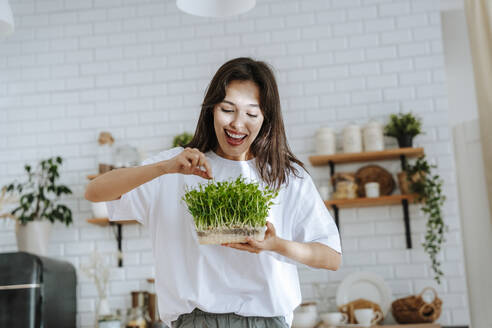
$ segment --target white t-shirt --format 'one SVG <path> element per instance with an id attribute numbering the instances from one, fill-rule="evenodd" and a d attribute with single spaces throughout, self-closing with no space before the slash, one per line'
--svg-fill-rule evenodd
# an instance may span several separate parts
<path id="1" fill-rule="evenodd" d="M 130 191 L 117 200 L 107 202 L 110 220 L 136 220 L 148 227 L 151 237 L 156 269 L 155 285 L 161 318 L 168 326 L 182 314 L 191 312 L 194 308 L 213 313 L 234 313 L 245 316 L 284 316 L 289 326 L 292 322 L 293 310 L 301 303 L 301 296 L 297 268 L 294 262 L 274 252 L 251 253 L 217 245 L 199 245 L 193 219 L 187 210 L 186 204 L 181 199 L 185 191 L 185 186 L 192 187 L 208 181 L 195 175 L 166 174 L 152 180 Z M 291 241 L 323 243 L 341 254 L 339 234 L 334 221 L 325 206 L 310 176 L 297 164 L 302 179 L 291 175 L 289 185 L 282 187 L 270 210 L 267 220 L 274 225 L 278 237 Z M 212 151 L 205 153 L 211 167 L 214 179 L 218 181 L 229 180 L 240 176 L 262 183 L 255 165 L 255 159 L 247 161 L 233 161 L 221 157 Z M 143 165 L 169 159 L 180 153 L 184 148 L 178 147 L 163 152 L 145 161 Z"/>

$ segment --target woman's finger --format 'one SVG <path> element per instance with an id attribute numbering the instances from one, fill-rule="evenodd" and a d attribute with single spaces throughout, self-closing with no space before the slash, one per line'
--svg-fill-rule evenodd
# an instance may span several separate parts
<path id="1" fill-rule="evenodd" d="M 198 166 L 198 165 L 200 158 L 199 154 L 195 153 L 197 152 L 192 152 L 189 156 L 189 158 L 191 162 L 193 168 L 197 166 Z"/>
<path id="2" fill-rule="evenodd" d="M 213 175 L 212 174 L 212 168 L 208 162 L 207 158 L 205 158 L 205 163 L 204 161 L 203 166 L 205 166 L 205 170 L 207 171 L 207 174 L 210 179 L 212 179 Z M 205 157 L 205 155 L 202 156 Z"/>
<path id="3" fill-rule="evenodd" d="M 193 170 L 192 174 L 199 176 L 205 179 L 210 179 L 207 172 L 203 170 L 199 167 L 194 167 Z"/>
<path id="4" fill-rule="evenodd" d="M 227 244 L 223 244 L 223 246 L 225 246 L 240 250 L 248 251 L 254 253 L 259 253 L 260 251 L 260 250 L 250 246 L 249 244 L 239 243 L 229 243 Z"/>
<path id="5" fill-rule="evenodd" d="M 212 172 L 211 167 L 206 157 L 202 152 L 201 155 L 200 166 L 205 168 L 205 170 L 207 174 L 208 178 L 212 178 Z"/>

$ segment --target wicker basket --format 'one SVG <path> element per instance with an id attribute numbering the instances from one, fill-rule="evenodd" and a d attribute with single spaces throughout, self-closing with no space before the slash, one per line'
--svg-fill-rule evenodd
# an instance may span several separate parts
<path id="1" fill-rule="evenodd" d="M 369 182 L 375 182 L 379 183 L 381 196 L 390 195 L 393 191 L 396 185 L 394 180 L 392 174 L 385 169 L 377 165 L 367 165 L 360 168 L 355 174 L 356 181 L 359 186 L 357 190 L 359 197 L 366 197 L 364 185 Z"/>
<path id="2" fill-rule="evenodd" d="M 395 300 L 392 304 L 392 313 L 396 321 L 401 324 L 409 323 L 413 324 L 420 323 L 431 323 L 438 319 L 441 313 L 442 300 L 438 297 L 435 289 L 431 287 L 425 287 L 419 294 Z M 434 295 L 434 299 L 431 303 L 427 303 L 421 296 L 428 290 L 432 291 Z"/>
<path id="3" fill-rule="evenodd" d="M 366 299 L 360 298 L 345 304 L 338 307 L 338 310 L 343 313 L 347 314 L 348 319 L 347 323 L 352 324 L 357 324 L 357 321 L 355 317 L 354 311 L 358 309 L 365 309 L 369 308 L 375 310 L 373 311 L 381 313 L 381 317 L 377 321 L 376 323 L 381 323 L 384 319 L 383 312 L 378 304 Z"/>

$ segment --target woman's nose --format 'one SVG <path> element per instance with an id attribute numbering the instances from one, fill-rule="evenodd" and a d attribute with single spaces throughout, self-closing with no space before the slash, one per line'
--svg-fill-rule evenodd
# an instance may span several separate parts
<path id="1" fill-rule="evenodd" d="M 244 126 L 244 123 L 242 118 L 241 115 L 237 114 L 236 114 L 230 124 L 231 127 L 237 130 L 243 126 Z"/>

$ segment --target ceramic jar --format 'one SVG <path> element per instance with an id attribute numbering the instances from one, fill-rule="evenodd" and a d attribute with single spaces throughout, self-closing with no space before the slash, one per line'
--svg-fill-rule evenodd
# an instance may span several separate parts
<path id="1" fill-rule="evenodd" d="M 362 152 L 362 139 L 360 126 L 354 124 L 350 124 L 343 129 L 343 153 L 355 153 Z"/>
<path id="2" fill-rule="evenodd" d="M 369 182 L 364 185 L 365 189 L 366 197 L 371 198 L 376 198 L 380 196 L 380 187 L 378 182 Z"/>
<path id="3" fill-rule="evenodd" d="M 106 218 L 108 217 L 108 213 L 107 209 L 106 202 L 92 202 L 91 205 L 92 210 L 94 219 L 95 218 Z"/>
<path id="4" fill-rule="evenodd" d="M 373 121 L 365 125 L 363 133 L 364 151 L 380 151 L 384 150 L 384 137 L 382 125 L 378 122 Z"/>
<path id="5" fill-rule="evenodd" d="M 328 127 L 323 127 L 318 129 L 316 133 L 315 144 L 315 149 L 317 154 L 324 155 L 330 155 L 336 153 L 336 140 L 334 131 Z"/>

